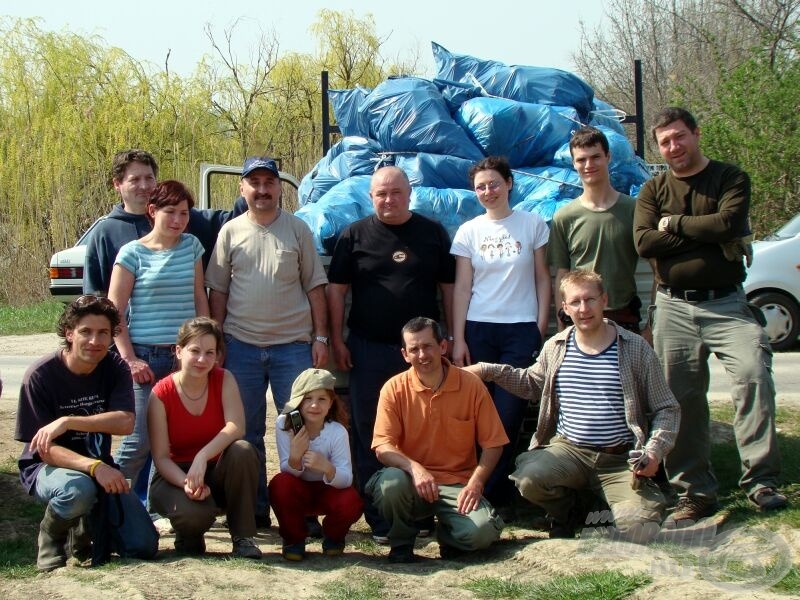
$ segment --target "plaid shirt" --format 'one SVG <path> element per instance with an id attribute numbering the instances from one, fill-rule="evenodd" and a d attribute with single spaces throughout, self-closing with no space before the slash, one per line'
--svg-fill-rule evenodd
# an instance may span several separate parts
<path id="1" fill-rule="evenodd" d="M 626 422 L 636 439 L 636 448 L 643 448 L 659 461 L 673 448 L 680 423 L 680 407 L 664 378 L 661 366 L 653 350 L 642 337 L 627 331 L 612 322 L 608 321 L 617 331 L 620 378 L 623 391 Z M 530 449 L 546 445 L 555 434 L 559 405 L 555 390 L 556 376 L 566 352 L 566 342 L 573 327 L 569 327 L 546 342 L 536 362 L 528 368 L 516 368 L 506 365 L 479 363 L 481 379 L 496 383 L 513 394 L 529 400 L 541 401 L 537 429 L 531 441 Z"/>

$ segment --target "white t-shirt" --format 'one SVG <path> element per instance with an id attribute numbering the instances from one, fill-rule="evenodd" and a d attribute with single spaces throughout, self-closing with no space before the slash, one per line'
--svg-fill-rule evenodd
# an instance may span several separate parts
<path id="1" fill-rule="evenodd" d="M 463 224 L 456 233 L 451 249 L 452 255 L 470 258 L 473 269 L 473 287 L 467 315 L 469 321 L 497 323 L 531 322 L 537 320 L 538 304 L 536 292 L 534 251 L 546 245 L 549 237 L 549 230 L 542 218 L 535 214 L 524 211 L 512 211 L 512 215 L 500 220 L 491 220 L 484 214 Z"/>

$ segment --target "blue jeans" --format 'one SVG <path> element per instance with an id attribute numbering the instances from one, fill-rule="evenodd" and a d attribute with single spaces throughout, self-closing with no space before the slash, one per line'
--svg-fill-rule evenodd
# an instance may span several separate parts
<path id="1" fill-rule="evenodd" d="M 358 487 L 364 501 L 364 515 L 374 534 L 383 536 L 388 533 L 389 525 L 374 505 L 370 497 L 364 493 L 367 482 L 375 473 L 384 467 L 377 459 L 374 452 L 371 448 L 380 390 L 387 380 L 397 374 L 406 370 L 409 366 L 402 357 L 400 345 L 371 342 L 351 331 L 347 341 L 353 365 L 349 381 L 349 394 L 351 418 L 351 441 L 355 458 L 355 473 Z"/>
<path id="2" fill-rule="evenodd" d="M 150 448 L 147 421 L 147 413 L 152 384 L 139 384 L 134 382 L 133 386 L 135 401 L 135 423 L 133 432 L 123 438 L 115 456 L 115 461 L 126 478 L 130 479 L 135 485 L 141 473 L 149 481 L 150 471 L 142 472 L 150 456 Z M 154 383 L 173 372 L 175 364 L 174 348 L 170 346 L 159 346 L 132 344 L 136 357 L 147 362 L 155 377 Z M 142 498 L 145 504 L 147 498 Z"/>
<path id="3" fill-rule="evenodd" d="M 465 330 L 465 338 L 473 363 L 482 362 L 508 364 L 514 367 L 528 367 L 533 363 L 542 343 L 540 332 L 535 322 L 508 323 L 487 323 L 467 320 Z M 499 386 L 486 383 L 510 443 L 505 446 L 501 456 L 485 487 L 485 496 L 495 506 L 508 506 L 518 494 L 508 476 L 513 469 L 517 441 L 527 406 L 527 401 L 511 394 Z"/>
<path id="4" fill-rule="evenodd" d="M 710 459 L 711 444 L 707 392 L 709 384 L 708 354 L 714 353 L 722 363 L 731 381 L 731 395 L 735 410 L 733 426 L 741 461 L 742 474 L 739 485 L 750 498 L 762 487 L 777 487 L 781 463 L 775 427 L 775 390 L 772 375 L 772 353 L 767 336 L 755 320 L 746 303 L 744 292 L 740 289 L 737 293 L 711 301 L 689 302 L 657 292 L 653 327 L 654 349 L 664 369 L 665 378 L 681 407 L 681 423 L 675 445 L 664 461 L 666 471 L 672 484 L 681 496 L 697 496 L 715 502 L 718 487 Z"/>
<path id="5" fill-rule="evenodd" d="M 89 515 L 96 500 L 97 490 L 95 482 L 89 475 L 75 470 L 45 465 L 38 472 L 33 494 L 37 501 L 49 505 L 54 513 L 63 520 L 70 520 Z M 149 516 L 138 498 L 132 493 L 120 495 L 125 518 L 119 532 L 125 544 L 126 553 L 130 556 L 149 558 L 154 556 L 158 547 L 158 535 Z"/>
<path id="6" fill-rule="evenodd" d="M 259 458 L 259 478 L 256 511 L 256 515 L 269 514 L 269 505 L 266 475 L 266 462 L 264 438 L 266 431 L 266 388 L 271 387 L 276 410 L 279 414 L 289 399 L 292 385 L 299 373 L 312 366 L 311 347 L 309 343 L 299 342 L 260 347 L 240 341 L 229 335 L 225 335 L 226 351 L 225 366 L 234 376 L 237 382 L 244 408 L 246 424 L 246 431 L 244 439 L 255 447 Z"/>

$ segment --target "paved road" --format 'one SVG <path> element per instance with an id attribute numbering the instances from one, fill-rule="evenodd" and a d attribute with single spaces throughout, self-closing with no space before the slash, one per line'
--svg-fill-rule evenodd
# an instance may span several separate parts
<path id="1" fill-rule="evenodd" d="M 777 353 L 774 358 L 774 370 L 777 393 L 777 406 L 792 406 L 800 408 L 800 352 Z M 3 380 L 3 392 L 0 406 L 7 407 L 10 402 L 16 404 L 19 387 L 25 370 L 35 359 L 34 357 L 0 355 L 0 376 Z M 729 399 L 729 385 L 727 377 L 721 364 L 715 357 L 710 360 L 711 368 L 711 381 L 709 395 L 711 399 L 720 401 Z"/>

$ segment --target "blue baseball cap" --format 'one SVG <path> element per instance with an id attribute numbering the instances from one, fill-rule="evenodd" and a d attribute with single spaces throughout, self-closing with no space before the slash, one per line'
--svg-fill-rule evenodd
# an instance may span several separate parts
<path id="1" fill-rule="evenodd" d="M 279 172 L 277 164 L 274 160 L 266 156 L 259 157 L 249 157 L 245 160 L 242 171 L 242 178 L 246 177 L 254 171 L 258 169 L 265 169 L 271 172 L 277 177 L 279 177 Z"/>

